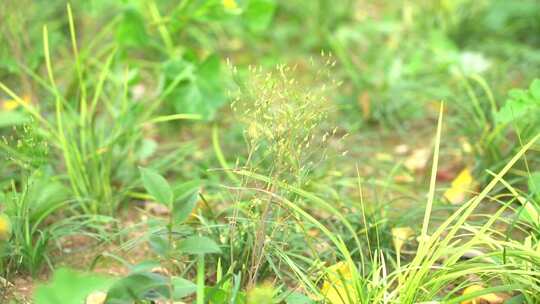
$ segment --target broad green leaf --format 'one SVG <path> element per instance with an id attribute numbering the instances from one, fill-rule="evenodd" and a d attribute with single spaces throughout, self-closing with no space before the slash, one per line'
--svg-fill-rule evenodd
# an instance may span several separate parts
<path id="1" fill-rule="evenodd" d="M 134 301 L 164 299 L 169 298 L 170 294 L 169 289 L 170 282 L 165 276 L 150 272 L 139 272 L 133 273 L 115 283 L 108 292 L 107 304 L 120 304 L 131 303 Z"/>
<path id="2" fill-rule="evenodd" d="M 141 175 L 144 187 L 148 192 L 157 202 L 171 206 L 173 201 L 173 194 L 169 184 L 162 176 L 155 171 L 150 169 L 144 168 L 140 168 Z"/>
<path id="3" fill-rule="evenodd" d="M 172 277 L 171 282 L 173 289 L 173 296 L 175 300 L 179 300 L 194 293 L 197 289 L 197 285 L 190 281 L 182 278 L 180 277 Z"/>
<path id="4" fill-rule="evenodd" d="M 150 246 L 154 252 L 163 257 L 166 257 L 168 253 L 170 248 L 169 241 L 166 235 L 160 234 L 153 234 L 149 237 L 148 241 Z"/>
<path id="5" fill-rule="evenodd" d="M 184 253 L 193 254 L 206 254 L 221 253 L 221 249 L 214 241 L 209 238 L 200 236 L 194 236 L 183 240 L 178 244 L 178 249 Z"/>
<path id="6" fill-rule="evenodd" d="M 23 113 L 16 111 L 11 111 L 7 112 L 0 111 L 0 128 L 15 126 L 22 125 L 30 122 L 31 121 L 29 116 Z"/>
<path id="7" fill-rule="evenodd" d="M 185 78 L 173 89 L 168 98 L 177 113 L 192 114 L 200 115 L 204 120 L 210 120 L 214 118 L 216 112 L 226 101 L 220 63 L 218 56 L 211 56 L 201 63 L 195 63 L 184 60 L 177 60 L 171 61 L 166 64 L 166 73 L 169 84 L 174 83 L 175 76 L 186 74 Z"/>
<path id="8" fill-rule="evenodd" d="M 176 200 L 173 204 L 173 211 L 172 209 L 173 219 L 175 224 L 179 224 L 185 221 L 190 215 L 197 204 L 199 197 L 199 188 L 194 188 L 196 189 L 192 189 L 190 193 L 179 200 Z"/>
<path id="9" fill-rule="evenodd" d="M 102 291 L 104 292 L 114 283 L 115 279 L 106 276 L 95 274 L 89 274 L 77 272 L 69 269 L 62 268 L 55 271 L 51 282 L 49 283 L 38 286 L 34 295 L 34 304 L 56 304 L 60 303 L 65 304 L 78 304 L 85 303 L 86 297 L 91 293 L 97 291 Z"/>
<path id="10" fill-rule="evenodd" d="M 208 287 L 206 288 L 205 289 L 205 294 L 208 298 L 211 303 L 216 304 L 227 304 L 231 302 L 229 299 L 230 297 L 230 293 L 221 288 L 215 287 Z M 239 302 L 237 299 L 237 303 Z"/>
<path id="11" fill-rule="evenodd" d="M 61 183 L 48 177 L 50 176 L 35 174 L 32 177 L 31 183 L 28 183 L 27 196 L 27 200 L 30 204 L 30 215 L 32 220 L 34 221 L 44 217 L 61 207 L 65 202 L 69 195 L 67 188 Z"/>
<path id="12" fill-rule="evenodd" d="M 123 46 L 130 47 L 140 47 L 146 45 L 150 39 L 146 32 L 145 25 L 146 24 L 143 18 L 135 8 L 130 8 L 125 10 L 121 20 L 116 28 L 116 39 L 119 44 Z"/>
<path id="13" fill-rule="evenodd" d="M 244 14 L 245 22 L 250 30 L 256 32 L 260 32 L 266 29 L 270 24 L 273 18 L 276 7 L 276 4 L 274 0 L 250 0 L 245 10 Z"/>
<path id="14" fill-rule="evenodd" d="M 161 265 L 158 261 L 154 260 L 146 260 L 131 266 L 130 268 L 130 272 L 132 273 L 149 272 L 153 269 L 161 267 Z"/>
<path id="15" fill-rule="evenodd" d="M 496 115 L 496 120 L 500 123 L 508 123 L 512 121 L 516 121 L 526 115 L 537 115 L 540 111 L 540 79 L 534 79 L 529 88 L 529 90 L 517 90 L 517 89 L 509 91 L 508 95 L 509 97 L 503 106 Z"/>
<path id="16" fill-rule="evenodd" d="M 506 101 L 505 105 L 502 107 L 496 115 L 496 120 L 500 123 L 508 123 L 516 120 L 528 113 L 529 109 L 533 106 L 531 102 L 527 99 L 511 99 Z"/>

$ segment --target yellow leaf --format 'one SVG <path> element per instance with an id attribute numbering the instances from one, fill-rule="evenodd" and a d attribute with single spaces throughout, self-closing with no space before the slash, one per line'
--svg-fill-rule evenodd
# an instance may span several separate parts
<path id="1" fill-rule="evenodd" d="M 450 188 L 445 191 L 444 196 L 450 203 L 455 204 L 459 204 L 463 202 L 466 198 L 468 192 L 472 191 L 475 183 L 469 168 L 464 168 L 459 174 L 452 182 Z"/>
<path id="2" fill-rule="evenodd" d="M 0 241 L 4 240 L 8 240 L 11 234 L 11 229 L 12 229 L 10 220 L 8 216 L 0 213 Z"/>
<path id="3" fill-rule="evenodd" d="M 3 109 L 3 110 L 7 111 L 11 111 L 17 108 L 18 107 L 18 103 L 16 101 L 12 100 L 4 100 L 2 105 Z"/>
<path id="4" fill-rule="evenodd" d="M 222 1 L 224 8 L 231 10 L 233 10 L 238 8 L 238 6 L 235 0 L 224 0 Z"/>
<path id="5" fill-rule="evenodd" d="M 346 262 L 339 262 L 327 268 L 327 277 L 323 284 L 321 291 L 322 295 L 326 298 L 326 303 L 333 304 L 351 304 L 358 303 L 351 270 L 349 266 Z"/>
<path id="6" fill-rule="evenodd" d="M 392 229 L 392 236 L 394 245 L 396 252 L 400 252 L 402 247 L 409 238 L 414 235 L 414 230 L 410 227 L 397 227 Z"/>
<path id="7" fill-rule="evenodd" d="M 501 297 L 493 293 L 488 293 L 466 301 L 461 302 L 461 304 L 498 304 L 503 303 L 504 299 Z M 468 287 L 463 291 L 463 295 L 471 294 L 485 289 L 483 286 L 479 285 L 472 285 Z"/>
<path id="8" fill-rule="evenodd" d="M 3 100 L 2 105 L 2 109 L 6 111 L 12 111 L 18 108 L 19 104 L 20 103 L 13 99 L 9 99 L 7 100 Z M 22 100 L 24 102 L 22 103 L 29 104 L 30 102 L 30 97 L 29 95 L 25 95 Z"/>

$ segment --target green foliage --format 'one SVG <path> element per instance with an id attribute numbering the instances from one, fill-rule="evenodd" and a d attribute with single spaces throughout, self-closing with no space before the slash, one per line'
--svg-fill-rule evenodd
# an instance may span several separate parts
<path id="1" fill-rule="evenodd" d="M 122 15 L 122 18 L 116 28 L 116 40 L 120 46 L 124 48 L 135 47 L 143 47 L 147 45 L 150 40 L 145 27 L 145 22 L 143 18 L 135 8 L 126 8 Z"/>
<path id="2" fill-rule="evenodd" d="M 534 120 L 540 116 L 540 79 L 534 79 L 532 82 L 528 90 L 523 90 L 515 89 L 508 92 L 509 97 L 496 115 L 496 121 L 501 124 L 516 123 L 522 121 L 526 121 L 530 124 L 536 125 L 538 123 Z"/>
<path id="3" fill-rule="evenodd" d="M 8 1 L 0 12 L 0 198 L 0 303 L 18 296 L 18 276 L 51 277 L 48 283 L 39 283 L 34 296 L 35 303 L 84 303 L 94 294 L 112 304 L 178 302 L 205 304 L 339 303 L 336 293 L 348 295 L 350 303 L 460 303 L 482 293 L 499 292 L 519 303 L 538 303 L 540 184 L 539 164 L 540 80 L 533 80 L 540 66 L 538 2 L 531 0 L 512 2 L 500 0 L 410 1 L 363 1 L 191 0 L 79 1 L 66 7 L 63 0 L 40 1 Z M 471 199 L 459 206 L 448 206 L 439 196 L 460 167 L 474 168 L 479 188 L 469 189 Z M 403 169 L 416 150 L 434 148 L 436 152 L 422 160 L 428 166 L 433 159 L 429 189 L 426 184 L 428 169 Z M 421 215 L 424 219 L 420 234 L 403 239 L 403 250 L 395 250 L 394 227 L 416 233 Z M 436 139 L 430 136 L 440 99 L 449 107 L 440 113 Z M 114 277 L 96 274 L 104 269 L 123 266 L 128 273 Z M 84 273 L 55 267 L 66 264 L 79 269 L 100 269 L 94 273 Z M 472 295 L 462 291 L 473 284 L 487 288 Z M 232 61 L 232 74 L 223 64 Z"/>
<path id="4" fill-rule="evenodd" d="M 102 291 L 106 290 L 112 285 L 115 280 L 112 278 L 107 276 L 95 274 L 80 273 L 66 268 L 62 268 L 55 271 L 54 275 L 50 283 L 45 285 L 40 286 L 36 289 L 34 297 L 35 304 L 51 304 L 58 303 L 75 304 L 84 303 L 89 294 L 96 291 Z"/>
<path id="5" fill-rule="evenodd" d="M 10 127 L 15 126 L 19 126 L 30 123 L 30 118 L 26 115 L 24 113 L 16 112 L 0 112 L 0 128 Z"/>
<path id="6" fill-rule="evenodd" d="M 107 293 L 107 301 L 111 303 L 126 303 L 139 300 L 148 300 L 165 299 L 170 298 L 169 290 L 170 283 L 168 279 L 162 275 L 150 272 L 141 271 L 139 272 L 134 272 L 119 280 L 111 287 Z"/>
<path id="7" fill-rule="evenodd" d="M 173 193 L 167 181 L 160 175 L 155 171 L 150 169 L 144 168 L 140 168 L 141 175 L 143 184 L 146 189 L 153 197 L 156 201 L 170 207 L 173 201 Z"/>
<path id="8" fill-rule="evenodd" d="M 179 242 L 178 246 L 178 250 L 185 253 L 190 254 L 199 255 L 210 254 L 221 253 L 220 247 L 212 240 L 206 237 L 198 236 L 193 236 L 183 240 Z"/>
<path id="9" fill-rule="evenodd" d="M 19 192 L 14 190 L 5 197 L 5 216 L 10 219 L 11 225 L 11 229 L 13 232 L 12 238 L 7 238 L 6 251 L 2 253 L 0 261 L 4 266 L 0 268 L 6 270 L 6 267 L 22 268 L 34 275 L 38 273 L 45 262 L 48 262 L 49 256 L 49 250 L 48 246 L 49 242 L 65 235 L 59 231 L 54 229 L 60 229 L 61 225 L 48 227 L 44 226 L 43 222 L 49 218 L 52 213 L 63 207 L 65 203 L 66 193 L 65 188 L 36 172 L 26 180 L 23 189 Z"/>
<path id="10" fill-rule="evenodd" d="M 214 56 L 208 56 L 204 61 L 200 62 L 193 60 L 178 59 L 169 61 L 164 64 L 164 71 L 167 87 L 173 84 L 173 89 L 167 93 L 169 102 L 173 107 L 177 113 L 181 113 L 196 114 L 207 120 L 212 120 L 215 116 L 216 112 L 225 102 L 223 75 L 221 71 L 221 65 L 218 57 Z"/>
<path id="11" fill-rule="evenodd" d="M 531 195 L 536 196 L 540 201 L 540 172 L 536 171 L 538 172 L 533 172 L 529 178 L 528 183 L 529 191 Z"/>
<path id="12" fill-rule="evenodd" d="M 247 4 L 243 13 L 244 14 L 245 22 L 250 30 L 257 32 L 261 32 L 266 29 L 267 29 L 271 22 L 277 6 L 275 0 L 249 0 Z"/>
<path id="13" fill-rule="evenodd" d="M 199 199 L 199 185 L 196 183 L 195 188 L 188 189 L 184 195 L 180 199 L 176 199 L 172 207 L 172 218 L 175 224 L 179 224 L 185 222 L 193 211 Z"/>
<path id="14" fill-rule="evenodd" d="M 105 293 L 107 303 L 115 304 L 130 303 L 135 301 L 172 299 L 179 300 L 195 293 L 196 285 L 189 281 L 178 277 L 168 278 L 162 275 L 148 271 L 143 270 L 135 271 L 122 278 L 115 278 L 97 274 L 76 272 L 67 268 L 62 268 L 55 271 L 53 278 L 50 283 L 39 286 L 36 291 L 34 298 L 36 304 L 67 303 L 83 303 L 95 293 Z"/>
<path id="15" fill-rule="evenodd" d="M 262 285 L 254 288 L 249 291 L 248 291 L 246 299 L 246 304 L 270 304 L 274 303 L 274 299 L 273 301 L 275 291 L 273 287 L 274 286 L 272 286 L 268 284 L 264 284 Z"/>

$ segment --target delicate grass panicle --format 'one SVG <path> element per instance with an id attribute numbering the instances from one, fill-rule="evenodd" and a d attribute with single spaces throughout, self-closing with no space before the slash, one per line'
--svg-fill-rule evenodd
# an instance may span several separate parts
<path id="1" fill-rule="evenodd" d="M 247 84 L 241 85 L 232 106 L 238 118 L 245 126 L 245 136 L 249 149 L 249 155 L 246 167 L 256 170 L 258 162 L 269 162 L 272 166 L 262 166 L 262 168 L 268 168 L 268 172 L 258 172 L 271 175 L 278 180 L 292 182 L 291 177 L 298 182 L 302 182 L 317 163 L 326 157 L 324 151 L 330 137 L 336 135 L 337 128 L 326 132 L 323 128 L 334 106 L 329 99 L 330 92 L 340 85 L 331 76 L 331 69 L 335 64 L 331 56 L 324 56 L 326 61 L 323 67 L 318 69 L 313 82 L 324 84 L 307 88 L 305 83 L 300 82 L 294 77 L 298 72 L 298 66 L 278 65 L 273 70 L 266 72 L 260 67 L 249 67 Z M 311 68 L 315 64 L 312 59 Z"/>

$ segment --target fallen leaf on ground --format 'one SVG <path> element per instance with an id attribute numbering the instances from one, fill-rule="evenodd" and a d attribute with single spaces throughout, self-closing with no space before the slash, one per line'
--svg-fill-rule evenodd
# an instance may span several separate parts
<path id="1" fill-rule="evenodd" d="M 405 160 L 404 164 L 406 168 L 413 172 L 420 171 L 426 168 L 429 159 L 431 154 L 430 150 L 425 148 L 421 148 L 421 149 L 414 150 L 410 156 Z"/>
<path id="2" fill-rule="evenodd" d="M 493 293 L 488 293 L 486 294 L 485 294 L 469 300 L 461 302 L 461 304 L 498 304 L 503 303 L 504 300 L 505 299 Z M 463 295 L 466 295 L 486 289 L 483 286 L 479 285 L 472 285 L 468 287 L 463 291 Z"/>
<path id="3" fill-rule="evenodd" d="M 12 111 L 19 107 L 19 102 L 13 99 L 6 99 L 8 100 L 3 100 L 2 105 L 2 109 L 6 111 Z M 30 97 L 29 95 L 25 95 L 22 99 L 22 100 L 25 104 L 29 104 L 30 102 Z"/>
<path id="4" fill-rule="evenodd" d="M 394 148 L 394 153 L 398 154 L 399 155 L 404 155 L 408 153 L 409 152 L 409 148 L 408 146 L 404 144 L 400 144 Z"/>
<path id="5" fill-rule="evenodd" d="M 410 183 L 414 182 L 414 177 L 409 174 L 402 174 L 394 176 L 394 180 L 399 183 Z"/>
<path id="6" fill-rule="evenodd" d="M 437 181 L 444 182 L 449 182 L 453 180 L 455 176 L 456 173 L 454 168 L 450 167 L 448 168 L 442 168 L 437 171 Z"/>
<path id="7" fill-rule="evenodd" d="M 452 182 L 450 188 L 445 191 L 444 196 L 450 203 L 455 204 L 459 204 L 465 201 L 468 193 L 473 190 L 475 183 L 473 177 L 469 168 L 464 168 L 459 174 Z"/>
<path id="8" fill-rule="evenodd" d="M 401 249 L 405 243 L 409 238 L 415 234 L 414 230 L 410 227 L 397 227 L 392 229 L 392 235 L 394 246 L 395 249 L 397 253 L 401 252 Z"/>

